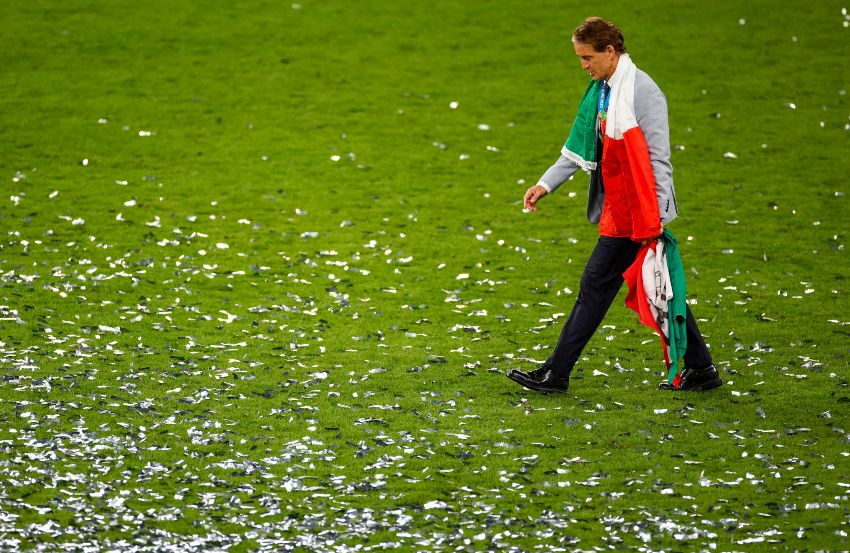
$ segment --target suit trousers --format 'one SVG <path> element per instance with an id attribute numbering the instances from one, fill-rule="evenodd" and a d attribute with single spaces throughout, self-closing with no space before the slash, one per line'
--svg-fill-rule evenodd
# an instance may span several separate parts
<path id="1" fill-rule="evenodd" d="M 599 326 L 618 293 L 624 281 L 623 274 L 635 260 L 641 245 L 628 238 L 620 238 L 600 236 L 596 246 L 591 254 L 581 278 L 579 293 L 571 313 L 564 325 L 552 354 L 546 362 L 547 366 L 559 374 L 569 375 L 585 347 Z M 713 364 L 710 354 L 689 307 L 687 307 L 686 320 L 687 347 L 684 356 L 684 367 L 695 369 L 701 369 Z"/>

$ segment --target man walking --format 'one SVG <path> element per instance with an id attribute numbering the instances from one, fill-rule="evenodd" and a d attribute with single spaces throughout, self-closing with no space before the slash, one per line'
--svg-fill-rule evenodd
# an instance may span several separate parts
<path id="1" fill-rule="evenodd" d="M 576 302 L 551 355 L 538 369 L 526 372 L 513 369 L 507 376 L 528 389 L 544 392 L 565 392 L 568 388 L 570 374 L 582 351 L 602 321 L 623 283 L 623 274 L 635 261 L 641 248 L 655 242 L 664 233 L 664 226 L 677 216 L 677 206 L 673 184 L 666 99 L 654 81 L 634 64 L 626 52 L 623 35 L 615 24 L 598 17 L 589 17 L 573 32 L 572 43 L 583 68 L 592 79 L 582 99 L 575 121 L 559 158 L 524 195 L 524 208 L 533 212 L 541 198 L 553 192 L 580 168 L 590 173 L 587 215 L 591 223 L 598 224 L 600 236 L 583 272 Z M 722 383 L 691 311 L 687 307 L 685 325 L 687 346 L 684 353 L 684 368 L 673 383 L 663 382 L 661 388 L 679 390 L 706 390 L 719 387 Z"/>

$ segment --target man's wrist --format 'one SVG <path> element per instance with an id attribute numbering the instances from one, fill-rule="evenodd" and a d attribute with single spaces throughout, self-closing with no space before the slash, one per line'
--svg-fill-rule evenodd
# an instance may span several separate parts
<path id="1" fill-rule="evenodd" d="M 548 184 L 541 180 L 539 181 L 538 181 L 537 185 L 542 187 L 546 190 L 547 194 L 553 193 L 551 188 Z"/>

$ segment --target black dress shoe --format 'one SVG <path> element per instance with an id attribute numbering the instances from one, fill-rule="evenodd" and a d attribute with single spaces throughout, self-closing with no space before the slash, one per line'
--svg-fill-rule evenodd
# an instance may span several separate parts
<path id="1" fill-rule="evenodd" d="M 693 369 L 686 367 L 683 370 L 677 386 L 664 382 L 659 385 L 659 389 L 676 391 L 683 390 L 696 390 L 703 391 L 712 389 L 722 386 L 722 381 L 714 364 L 702 369 Z"/>
<path id="2" fill-rule="evenodd" d="M 514 375 L 520 378 L 536 380 L 542 378 L 544 374 L 550 370 L 546 365 L 540 365 L 538 368 L 530 371 L 521 371 L 517 369 L 512 369 L 508 374 L 509 378 L 514 378 L 510 375 Z"/>
<path id="3" fill-rule="evenodd" d="M 536 391 L 550 393 L 562 393 L 568 391 L 569 381 L 569 376 L 564 376 L 557 374 L 551 369 L 545 366 L 542 366 L 535 370 L 526 372 L 515 370 L 510 371 L 507 376 L 512 380 L 529 389 Z"/>

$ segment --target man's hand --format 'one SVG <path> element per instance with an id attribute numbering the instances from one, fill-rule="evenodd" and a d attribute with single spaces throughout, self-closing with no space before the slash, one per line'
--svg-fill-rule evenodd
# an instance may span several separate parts
<path id="1" fill-rule="evenodd" d="M 524 196 L 523 203 L 524 209 L 531 211 L 536 211 L 536 202 L 548 194 L 547 190 L 542 186 L 538 184 L 528 189 Z"/>
<path id="2" fill-rule="evenodd" d="M 663 235 L 663 225 L 662 227 L 662 231 L 657 237 L 653 238 L 649 238 L 643 239 L 641 240 L 641 244 L 642 246 L 646 246 L 651 244 L 658 239 Z"/>

